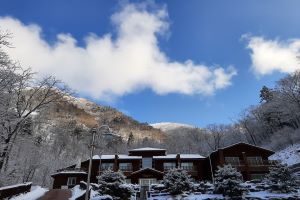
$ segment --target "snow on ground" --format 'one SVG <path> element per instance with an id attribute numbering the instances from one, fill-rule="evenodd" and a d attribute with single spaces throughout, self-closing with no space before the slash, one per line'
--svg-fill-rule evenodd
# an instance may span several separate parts
<path id="1" fill-rule="evenodd" d="M 195 127 L 191 125 L 178 123 L 166 122 L 163 122 L 159 123 L 149 124 L 153 127 L 159 129 L 162 131 L 169 131 L 179 128 L 195 128 Z"/>
<path id="2" fill-rule="evenodd" d="M 83 195 L 84 193 L 85 195 L 85 190 L 81 190 L 79 185 L 77 185 L 73 188 L 72 189 L 72 197 L 68 199 L 70 200 L 74 200 L 79 197 Z"/>
<path id="3" fill-rule="evenodd" d="M 225 199 L 222 195 L 218 194 L 197 194 L 193 194 L 183 197 L 181 196 L 173 197 L 169 195 L 165 196 L 158 196 L 152 197 L 148 200 L 198 200 L 217 199 L 223 200 Z M 245 195 L 246 197 L 250 198 L 258 198 L 262 200 L 265 200 L 277 198 L 286 198 L 284 199 L 291 198 L 296 199 L 300 198 L 300 192 L 299 190 L 298 194 L 291 194 L 293 193 L 287 194 L 280 194 L 272 193 L 265 191 L 262 191 L 258 192 L 249 192 L 249 194 Z"/>
<path id="4" fill-rule="evenodd" d="M 280 160 L 281 162 L 286 164 L 290 166 L 295 164 L 300 163 L 300 143 L 288 147 L 282 150 L 277 152 L 269 158 L 272 160 Z"/>
<path id="5" fill-rule="evenodd" d="M 11 200 L 35 200 L 39 198 L 45 194 L 48 190 L 39 186 L 34 186 L 32 187 L 30 192 L 19 195 L 10 199 Z"/>

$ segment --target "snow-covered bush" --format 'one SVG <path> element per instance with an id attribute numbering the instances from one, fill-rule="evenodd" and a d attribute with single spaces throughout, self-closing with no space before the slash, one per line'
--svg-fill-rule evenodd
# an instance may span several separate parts
<path id="1" fill-rule="evenodd" d="M 271 167 L 270 166 L 270 171 L 268 175 L 266 177 L 264 181 L 269 187 L 269 189 L 273 192 L 287 193 L 296 191 L 296 182 L 294 177 L 287 165 L 285 164 L 278 163 L 278 164 Z"/>
<path id="2" fill-rule="evenodd" d="M 230 197 L 232 199 L 240 199 L 245 189 L 242 185 L 242 177 L 241 173 L 236 170 L 236 168 L 235 168 L 230 165 L 225 165 L 222 167 L 218 167 L 218 170 L 216 171 L 215 180 L 214 187 L 215 185 L 215 193 Z"/>
<path id="3" fill-rule="evenodd" d="M 170 194 L 174 195 L 181 194 L 186 191 L 190 191 L 192 188 L 192 183 L 190 177 L 187 173 L 187 172 L 181 169 L 172 169 L 168 171 L 168 173 L 164 176 L 163 180 L 163 183 L 167 191 L 171 193 Z"/>
<path id="4" fill-rule="evenodd" d="M 113 199 L 120 199 L 124 200 L 126 199 L 130 199 L 131 195 L 132 195 L 133 191 L 130 185 L 126 184 L 125 183 L 125 176 L 120 172 L 114 172 L 110 170 L 108 170 L 103 172 L 98 178 L 99 189 L 99 193 L 105 195 L 109 195 L 113 197 Z"/>

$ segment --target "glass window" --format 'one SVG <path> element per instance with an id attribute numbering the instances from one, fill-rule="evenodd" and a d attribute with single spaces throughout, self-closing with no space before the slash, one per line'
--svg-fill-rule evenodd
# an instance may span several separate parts
<path id="1" fill-rule="evenodd" d="M 124 171 L 132 171 L 132 163 L 119 163 L 119 170 Z"/>
<path id="2" fill-rule="evenodd" d="M 76 177 L 68 177 L 67 185 L 70 186 L 76 185 Z"/>
<path id="3" fill-rule="evenodd" d="M 152 157 L 144 157 L 146 158 L 142 158 L 142 167 L 143 169 L 148 168 L 152 168 Z"/>
<path id="4" fill-rule="evenodd" d="M 191 162 L 182 162 L 181 165 L 181 169 L 187 170 L 188 171 L 192 171 L 194 168 L 193 163 Z"/>
<path id="5" fill-rule="evenodd" d="M 165 171 L 176 168 L 176 163 L 174 162 L 164 162 L 163 165 L 164 165 L 164 169 Z"/>
<path id="6" fill-rule="evenodd" d="M 150 186 L 152 184 L 156 184 L 157 183 L 156 179 L 152 178 L 143 178 L 139 179 L 139 182 L 140 186 Z"/>
<path id="7" fill-rule="evenodd" d="M 229 164 L 233 166 L 239 166 L 240 164 L 240 162 L 239 157 L 225 157 L 225 164 Z"/>
<path id="8" fill-rule="evenodd" d="M 106 170 L 110 170 L 108 169 L 113 170 L 114 166 L 114 163 L 102 163 L 101 165 L 101 169 L 102 171 Z"/>
<path id="9" fill-rule="evenodd" d="M 257 157 L 247 157 L 248 164 L 251 165 L 263 165 L 262 157 L 255 156 Z"/>

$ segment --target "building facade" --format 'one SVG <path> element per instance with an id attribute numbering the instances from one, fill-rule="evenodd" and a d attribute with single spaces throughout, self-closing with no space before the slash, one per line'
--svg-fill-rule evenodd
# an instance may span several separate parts
<path id="1" fill-rule="evenodd" d="M 211 180 L 217 167 L 226 164 L 230 164 L 237 168 L 243 175 L 244 180 L 249 180 L 255 178 L 259 178 L 268 172 L 269 167 L 272 163 L 267 158 L 275 152 L 248 144 L 244 143 L 240 143 L 217 150 L 211 153 L 207 158 L 198 154 L 167 154 L 165 149 L 151 148 L 142 148 L 130 150 L 127 156 L 122 154 L 114 155 L 108 155 L 94 156 L 92 162 L 91 182 L 97 183 L 97 177 L 106 170 L 110 169 L 114 171 L 122 171 L 126 177 L 126 181 L 129 183 L 139 184 L 141 186 L 147 186 L 158 181 L 163 179 L 164 174 L 168 172 L 168 170 L 175 168 L 180 168 L 186 170 L 193 180 Z M 89 160 L 81 162 L 81 168 L 76 168 L 76 164 L 59 170 L 50 176 L 54 177 L 53 188 L 70 188 L 82 181 L 87 181 L 87 171 L 89 163 Z"/>

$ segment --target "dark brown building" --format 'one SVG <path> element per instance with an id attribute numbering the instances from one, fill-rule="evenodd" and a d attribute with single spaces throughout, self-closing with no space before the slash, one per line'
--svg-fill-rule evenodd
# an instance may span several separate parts
<path id="1" fill-rule="evenodd" d="M 231 164 L 241 171 L 245 180 L 248 180 L 252 178 L 257 178 L 261 175 L 265 174 L 268 170 L 269 164 L 268 157 L 274 153 L 272 151 L 244 143 L 239 143 L 228 147 L 223 148 L 211 153 L 209 157 L 204 157 L 198 154 L 167 154 L 165 149 L 149 148 L 150 147 L 130 150 L 128 155 L 105 155 L 99 156 L 97 155 L 93 157 L 91 178 L 91 182 L 97 183 L 97 178 L 104 170 L 111 169 L 115 171 L 121 170 L 126 177 L 126 182 L 131 183 L 139 184 L 142 186 L 146 186 L 163 179 L 164 174 L 169 170 L 175 168 L 180 168 L 186 170 L 194 180 L 212 180 L 212 170 L 215 171 L 219 165 L 227 164 Z M 81 181 L 86 181 L 87 177 L 87 172 L 89 160 L 81 162 L 81 168 L 77 170 L 75 165 L 70 166 L 60 170 L 56 173 L 51 175 L 54 179 L 53 188 L 71 187 L 77 184 Z"/>
<path id="2" fill-rule="evenodd" d="M 268 160 L 268 157 L 275 153 L 271 150 L 265 149 L 260 147 L 245 143 L 238 143 L 224 148 L 219 149 L 216 151 L 212 152 L 208 158 L 210 159 L 211 163 L 212 171 L 215 172 L 217 168 L 217 166 L 221 166 L 225 164 L 230 164 L 235 167 L 242 173 L 244 180 L 258 179 L 263 177 L 267 173 L 269 172 L 269 166 L 275 163 Z"/>

